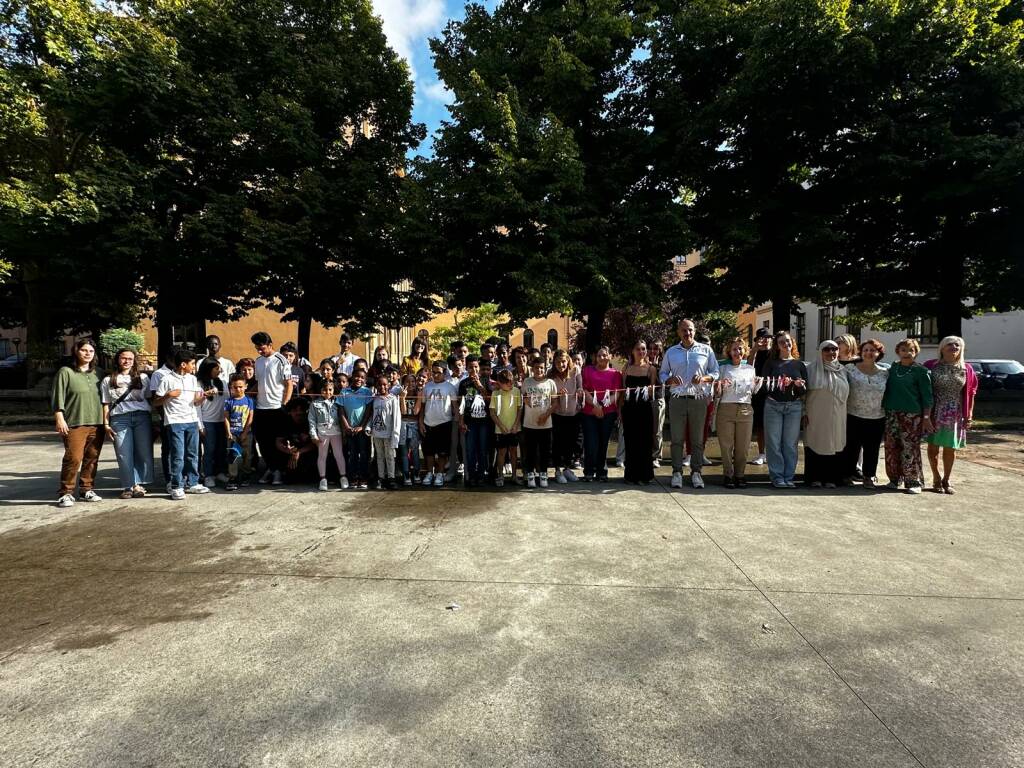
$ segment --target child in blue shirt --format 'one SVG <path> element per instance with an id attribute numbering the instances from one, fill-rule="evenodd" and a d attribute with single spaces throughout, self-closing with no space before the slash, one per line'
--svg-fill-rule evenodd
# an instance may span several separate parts
<path id="1" fill-rule="evenodd" d="M 351 386 L 343 389 L 337 399 L 347 451 L 346 462 L 351 487 L 364 489 L 368 488 L 369 468 L 370 437 L 367 427 L 372 411 L 373 391 L 365 386 L 366 374 L 360 368 L 351 375 Z"/>
<path id="2" fill-rule="evenodd" d="M 251 428 L 255 405 L 252 399 L 245 394 L 247 382 L 243 374 L 238 373 L 231 375 L 228 386 L 230 397 L 224 401 L 225 424 L 228 434 L 228 470 L 229 480 L 225 490 L 232 491 L 237 490 L 240 468 L 251 466 L 251 453 L 252 449 Z M 243 480 L 243 484 L 249 484 L 247 475 Z"/>

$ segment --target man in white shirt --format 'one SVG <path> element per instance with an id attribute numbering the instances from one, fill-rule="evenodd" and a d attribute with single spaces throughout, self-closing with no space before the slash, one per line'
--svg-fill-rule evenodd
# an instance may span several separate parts
<path id="1" fill-rule="evenodd" d="M 351 377 L 354 364 L 359 357 L 351 352 L 352 344 L 352 340 L 347 333 L 342 333 L 339 338 L 339 355 L 332 356 L 331 360 L 335 363 L 336 369 L 336 373 L 344 373 L 346 376 Z"/>
<path id="2" fill-rule="evenodd" d="M 270 482 L 280 486 L 283 482 L 282 472 L 284 468 L 281 460 L 284 455 L 276 449 L 277 432 L 285 416 L 283 408 L 291 398 L 294 385 L 291 375 L 291 366 L 283 355 L 275 351 L 271 337 L 265 332 L 257 332 L 250 338 L 258 354 L 255 363 L 255 376 L 258 387 L 256 405 L 254 413 L 253 433 L 267 466 L 266 472 L 258 481 L 263 484 Z"/>
<path id="3" fill-rule="evenodd" d="M 170 439 L 166 421 L 163 417 L 163 411 L 155 401 L 151 401 L 161 419 L 160 442 L 161 465 L 163 477 L 169 493 L 171 489 L 170 462 L 170 455 L 169 451 Z M 149 385 L 151 397 L 155 395 L 163 376 L 174 371 L 174 356 L 177 349 L 172 349 L 165 357 L 163 364 L 150 375 Z"/>
<path id="4" fill-rule="evenodd" d="M 704 426 L 710 393 L 705 390 L 705 385 L 716 380 L 719 375 L 717 359 L 711 347 L 695 341 L 696 327 L 691 319 L 682 319 L 677 329 L 681 342 L 666 351 L 660 370 L 660 379 L 667 389 L 668 412 L 670 424 L 673 473 L 671 483 L 671 488 L 681 488 L 685 437 L 689 433 L 691 452 L 691 481 L 694 488 L 704 488 L 704 483 L 701 474 L 704 452 Z"/>
<path id="5" fill-rule="evenodd" d="M 209 489 L 199 483 L 198 459 L 199 453 L 199 420 L 196 405 L 204 400 L 205 394 L 194 375 L 195 367 L 194 356 L 188 350 L 178 350 L 174 357 L 174 370 L 167 372 L 160 378 L 153 403 L 164 408 L 164 421 L 169 440 L 171 499 L 183 500 L 186 492 L 196 494 L 208 493 Z"/>
<path id="6" fill-rule="evenodd" d="M 236 371 L 233 361 L 228 358 L 218 356 L 221 350 L 221 341 L 219 337 L 215 335 L 208 335 L 205 342 L 207 354 L 206 356 L 196 361 L 197 370 L 205 358 L 210 357 L 216 359 L 220 368 L 220 375 L 219 377 L 224 384 L 224 391 L 227 391 L 230 378 Z"/>

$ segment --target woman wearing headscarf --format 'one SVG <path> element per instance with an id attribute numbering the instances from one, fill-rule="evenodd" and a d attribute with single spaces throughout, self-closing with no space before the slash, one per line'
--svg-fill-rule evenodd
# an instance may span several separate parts
<path id="1" fill-rule="evenodd" d="M 926 436 L 928 458 L 932 473 L 932 489 L 937 493 L 953 494 L 954 490 L 949 481 L 955 458 L 955 452 L 967 443 L 967 431 L 972 425 L 974 398 L 978 388 L 978 378 L 973 368 L 965 363 L 965 341 L 959 336 L 947 336 L 939 344 L 939 359 L 926 361 L 925 366 L 931 370 L 931 379 L 934 399 L 932 411 L 933 431 Z M 938 456 L 940 447 L 942 451 L 943 472 L 941 479 L 938 470 Z"/>
<path id="2" fill-rule="evenodd" d="M 808 391 L 803 419 L 805 450 L 805 482 L 812 487 L 835 488 L 842 478 L 842 455 L 846 440 L 847 401 L 849 394 L 849 385 L 842 365 L 838 361 L 839 345 L 831 339 L 820 343 L 818 358 L 807 365 L 808 377 Z"/>

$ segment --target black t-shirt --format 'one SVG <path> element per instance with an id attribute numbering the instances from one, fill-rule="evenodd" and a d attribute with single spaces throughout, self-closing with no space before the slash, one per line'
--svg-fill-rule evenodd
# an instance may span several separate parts
<path id="1" fill-rule="evenodd" d="M 768 389 L 767 397 L 778 402 L 790 402 L 800 399 L 806 392 L 806 388 L 797 388 L 791 383 L 784 389 L 777 388 L 777 377 L 787 376 L 792 379 L 801 378 L 806 382 L 808 374 L 805 363 L 800 360 L 769 359 L 765 364 L 762 375 L 768 379 L 762 387 Z"/>
<path id="2" fill-rule="evenodd" d="M 489 416 L 487 402 L 487 397 L 489 393 L 488 382 L 481 379 L 482 388 L 478 388 L 471 379 L 467 378 L 459 383 L 458 393 L 461 399 L 460 406 L 463 410 L 463 418 L 468 423 L 485 423 L 489 421 Z"/>

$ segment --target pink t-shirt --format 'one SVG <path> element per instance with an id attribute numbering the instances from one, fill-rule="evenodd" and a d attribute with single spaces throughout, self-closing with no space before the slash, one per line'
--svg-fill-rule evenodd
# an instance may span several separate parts
<path id="1" fill-rule="evenodd" d="M 615 389 L 622 389 L 623 382 L 621 373 L 610 366 L 602 372 L 593 366 L 589 365 L 584 368 L 582 376 L 582 384 L 585 396 L 583 413 L 589 415 L 593 414 L 593 396 L 595 392 L 598 403 L 602 405 L 605 414 L 617 412 Z M 611 405 L 603 406 L 607 392 Z"/>

